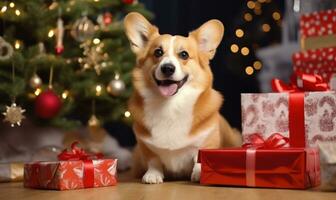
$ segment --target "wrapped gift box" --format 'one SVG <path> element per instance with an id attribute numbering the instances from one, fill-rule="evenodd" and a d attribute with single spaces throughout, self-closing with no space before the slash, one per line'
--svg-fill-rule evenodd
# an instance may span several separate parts
<path id="1" fill-rule="evenodd" d="M 319 189 L 327 191 L 336 191 L 336 144 L 331 142 L 327 143 L 319 143 L 320 160 L 321 172 L 321 184 L 319 188 Z"/>
<path id="2" fill-rule="evenodd" d="M 111 159 L 101 159 L 97 160 L 86 161 L 80 160 L 74 160 L 51 162 L 39 162 L 29 163 L 25 164 L 24 169 L 24 187 L 35 188 L 51 189 L 60 190 L 79 189 L 89 187 L 99 187 L 116 185 L 117 182 L 116 177 L 116 170 L 117 160 Z M 89 168 L 93 167 L 91 175 L 86 175 L 85 166 L 89 162 Z"/>
<path id="3" fill-rule="evenodd" d="M 290 93 L 284 92 L 278 93 L 241 94 L 242 122 L 242 130 L 244 141 L 248 142 L 249 135 L 256 133 L 260 133 L 265 138 L 269 137 L 272 133 L 278 132 L 287 137 L 289 137 L 292 142 L 298 142 L 302 144 L 298 145 L 291 145 L 291 147 L 317 146 L 317 141 L 331 141 L 336 143 L 336 92 L 332 91 L 328 91 L 324 92 L 308 92 L 302 93 L 302 107 L 290 105 Z M 303 126 L 302 127 L 295 127 L 302 130 L 300 131 L 289 131 L 294 126 Z M 300 124 L 299 119 L 303 120 L 301 125 Z M 303 132 L 300 136 L 299 132 Z"/>
<path id="4" fill-rule="evenodd" d="M 24 163 L 0 163 L 0 182 L 10 182 L 23 181 L 23 173 Z"/>
<path id="5" fill-rule="evenodd" d="M 336 48 L 322 48 L 318 49 L 314 49 L 295 53 L 292 58 L 293 62 L 293 67 L 294 71 L 300 71 L 306 73 L 312 73 L 321 75 L 326 81 L 329 85 L 331 89 L 336 90 Z"/>
<path id="6" fill-rule="evenodd" d="M 273 149 L 259 149 L 255 151 L 254 157 L 253 161 L 249 160 L 248 149 L 238 148 L 234 148 L 230 149 L 206 150 L 200 150 L 199 155 L 199 160 L 201 163 L 201 172 L 200 183 L 207 185 L 219 185 L 242 186 L 259 187 L 282 188 L 286 188 L 301 189 L 318 186 L 320 184 L 319 155 L 316 148 L 295 148 Z"/>
<path id="7" fill-rule="evenodd" d="M 300 23 L 300 27 L 301 45 L 302 49 L 312 49 L 324 47 L 329 47 L 336 46 L 336 11 L 334 8 L 333 10 L 329 10 L 304 14 L 301 16 Z"/>

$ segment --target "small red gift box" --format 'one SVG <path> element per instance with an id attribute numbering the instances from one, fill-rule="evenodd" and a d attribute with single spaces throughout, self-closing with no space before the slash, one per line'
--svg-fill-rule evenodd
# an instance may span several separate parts
<path id="1" fill-rule="evenodd" d="M 321 75 L 324 79 L 329 85 L 331 90 L 336 90 L 336 48 L 320 48 L 318 49 L 314 49 L 301 52 L 294 53 L 292 57 L 293 63 L 293 67 L 294 71 L 300 71 L 304 73 L 312 73 Z"/>
<path id="2" fill-rule="evenodd" d="M 328 10 L 306 14 L 302 15 L 300 21 L 300 27 L 301 45 L 302 49 L 312 49 L 324 47 L 329 47 L 336 46 L 336 9 Z"/>
<path id="3" fill-rule="evenodd" d="M 75 142 L 72 146 L 72 152 L 65 151 L 61 154 L 59 156 L 60 161 L 52 162 L 37 162 L 24 164 L 24 187 L 46 189 L 65 190 L 109 186 L 116 185 L 117 181 L 116 176 L 116 172 L 117 160 L 113 159 L 100 159 L 100 158 L 93 160 L 89 158 L 90 156 L 80 149 L 75 146 Z"/>
<path id="4" fill-rule="evenodd" d="M 317 12 L 309 13 L 301 15 L 300 22 L 300 35 L 304 37 L 310 37 L 326 35 L 336 34 L 336 9 L 331 9 L 333 10 L 326 10 Z"/>
<path id="5" fill-rule="evenodd" d="M 241 186 L 257 187 L 280 188 L 303 189 L 318 186 L 320 182 L 319 154 L 317 148 L 283 148 L 279 149 L 273 148 L 260 149 L 254 148 L 228 148 L 224 149 L 204 149 L 199 151 L 199 161 L 201 164 L 201 172 L 200 183 L 207 185 L 218 185 Z"/>

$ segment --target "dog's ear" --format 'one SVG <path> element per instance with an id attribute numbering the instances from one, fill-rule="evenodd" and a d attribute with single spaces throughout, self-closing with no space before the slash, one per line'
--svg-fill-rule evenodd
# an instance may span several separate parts
<path id="1" fill-rule="evenodd" d="M 152 37 L 159 34 L 158 29 L 154 26 L 140 14 L 135 12 L 132 12 L 127 15 L 124 19 L 124 26 L 126 30 L 126 34 L 130 42 L 132 51 L 137 54 L 138 53 L 145 47 L 151 37 Z"/>
<path id="2" fill-rule="evenodd" d="M 224 32 L 224 27 L 222 23 L 218 20 L 213 19 L 205 23 L 200 27 L 196 30 L 190 33 L 189 35 L 195 38 L 198 43 L 199 49 L 199 50 L 207 55 L 210 60 L 214 57 L 216 50 L 222 39 Z"/>

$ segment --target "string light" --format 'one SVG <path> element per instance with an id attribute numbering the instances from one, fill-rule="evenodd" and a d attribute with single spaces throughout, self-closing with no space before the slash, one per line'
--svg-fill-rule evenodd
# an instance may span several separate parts
<path id="1" fill-rule="evenodd" d="M 75 4 L 75 0 L 71 0 L 73 1 L 70 1 L 70 6 L 76 5 Z"/>
<path id="2" fill-rule="evenodd" d="M 3 13 L 7 11 L 7 6 L 3 6 L 1 9 L 2 14 Z"/>
<path id="3" fill-rule="evenodd" d="M 249 53 L 249 48 L 245 47 L 244 46 L 241 50 L 241 54 L 245 56 L 247 56 Z"/>
<path id="4" fill-rule="evenodd" d="M 16 40 L 14 45 L 15 49 L 20 49 L 21 45 L 19 40 Z"/>
<path id="5" fill-rule="evenodd" d="M 259 61 L 255 61 L 253 64 L 254 69 L 259 70 L 262 68 L 262 63 Z"/>
<path id="6" fill-rule="evenodd" d="M 131 113 L 128 111 L 125 111 L 124 115 L 127 119 L 128 118 L 131 116 Z"/>
<path id="7" fill-rule="evenodd" d="M 262 25 L 262 30 L 265 32 L 269 32 L 271 28 L 269 24 L 266 23 Z"/>
<path id="8" fill-rule="evenodd" d="M 244 15 L 244 19 L 247 21 L 252 21 L 253 18 L 251 14 L 249 13 L 245 13 Z"/>
<path id="9" fill-rule="evenodd" d="M 50 30 L 48 33 L 48 37 L 50 38 L 54 36 L 54 30 Z"/>
<path id="10" fill-rule="evenodd" d="M 235 32 L 236 36 L 240 38 L 244 36 L 244 31 L 241 29 L 237 29 Z"/>
<path id="11" fill-rule="evenodd" d="M 51 5 L 50 3 L 49 10 L 53 10 L 54 9 L 58 6 L 58 2 L 54 1 Z"/>
<path id="12" fill-rule="evenodd" d="M 261 4 L 259 2 L 255 2 L 255 6 L 254 9 L 259 10 L 261 9 Z"/>
<path id="13" fill-rule="evenodd" d="M 95 43 L 96 45 L 100 43 L 100 39 L 98 38 L 94 38 L 93 41 L 94 45 Z"/>
<path id="14" fill-rule="evenodd" d="M 239 48 L 237 44 L 232 44 L 230 48 L 233 53 L 237 53 L 239 50 Z"/>
<path id="15" fill-rule="evenodd" d="M 15 12 L 16 15 L 19 16 L 20 16 L 21 13 L 20 10 L 16 9 Z"/>
<path id="16" fill-rule="evenodd" d="M 43 91 L 39 88 L 37 88 L 34 92 L 35 96 L 37 96 Z"/>
<path id="17" fill-rule="evenodd" d="M 254 13 L 257 15 L 261 15 L 262 12 L 261 9 L 254 9 Z"/>
<path id="18" fill-rule="evenodd" d="M 281 17 L 279 12 L 273 12 L 272 16 L 274 20 L 279 20 Z"/>
<path id="19" fill-rule="evenodd" d="M 254 69 L 250 66 L 247 66 L 245 69 L 245 73 L 248 75 L 252 75 L 254 73 Z"/>
<path id="20" fill-rule="evenodd" d="M 248 1 L 247 3 L 247 7 L 251 9 L 254 9 L 255 7 L 255 2 L 251 1 Z"/>
<path id="21" fill-rule="evenodd" d="M 9 5 L 10 9 L 11 8 L 15 7 L 14 1 L 13 3 L 12 1 Z"/>
<path id="22" fill-rule="evenodd" d="M 96 96 L 100 96 L 102 91 L 102 86 L 101 85 L 97 85 L 95 89 L 96 91 Z"/>
<path id="23" fill-rule="evenodd" d="M 69 93 L 68 89 L 67 91 L 66 89 L 62 94 L 62 98 L 65 99 L 68 97 Z"/>
<path id="24" fill-rule="evenodd" d="M 99 2 L 99 0 L 94 0 L 94 2 Z"/>

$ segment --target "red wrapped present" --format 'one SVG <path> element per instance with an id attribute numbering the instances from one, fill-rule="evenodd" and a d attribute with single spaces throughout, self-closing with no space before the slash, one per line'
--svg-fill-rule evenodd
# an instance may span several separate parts
<path id="1" fill-rule="evenodd" d="M 274 80 L 272 88 L 280 93 L 241 94 L 242 121 L 242 133 L 245 142 L 248 142 L 249 134 L 260 133 L 265 138 L 270 137 L 269 133 L 280 132 L 285 136 L 290 138 L 290 147 L 313 147 L 317 146 L 317 141 L 331 141 L 336 143 L 336 91 L 327 91 L 328 87 L 321 76 L 298 73 L 292 77 L 292 85 L 287 85 L 279 80 Z M 315 91 L 313 92 L 304 92 L 306 91 Z"/>
<path id="2" fill-rule="evenodd" d="M 299 71 L 305 73 L 312 73 L 321 75 L 324 79 L 329 85 L 331 90 L 336 90 L 336 48 L 321 48 L 319 49 L 314 49 L 301 52 L 294 53 L 292 57 L 293 63 L 293 67 L 294 71 Z"/>
<path id="3" fill-rule="evenodd" d="M 284 146 L 277 143 L 282 140 L 280 134 L 274 134 L 264 143 L 268 143 L 265 147 L 260 143 L 256 145 L 246 145 L 242 148 L 210 149 L 203 149 L 199 151 L 199 161 L 201 164 L 201 172 L 200 183 L 207 185 L 219 185 L 240 186 L 257 187 L 280 188 L 303 189 L 318 186 L 320 182 L 319 154 L 317 148 L 278 148 Z M 257 138 L 261 138 L 258 134 Z"/>
<path id="4" fill-rule="evenodd" d="M 116 170 L 117 160 L 113 159 L 102 159 L 101 156 L 93 156 L 86 153 L 75 145 L 78 143 L 73 143 L 70 151 L 65 150 L 58 156 L 60 161 L 52 162 L 37 162 L 24 164 L 24 187 L 61 190 L 80 189 L 82 188 L 99 187 L 116 185 L 117 182 L 116 177 Z M 92 159 L 93 157 L 97 159 Z"/>
<path id="5" fill-rule="evenodd" d="M 336 46 L 336 9 L 332 9 L 334 10 L 329 10 L 311 13 L 302 15 L 300 21 L 300 27 L 301 45 L 302 49 L 312 49 L 324 47 L 329 47 Z"/>

